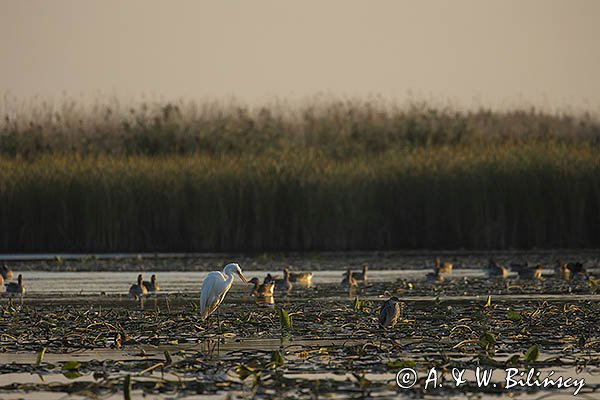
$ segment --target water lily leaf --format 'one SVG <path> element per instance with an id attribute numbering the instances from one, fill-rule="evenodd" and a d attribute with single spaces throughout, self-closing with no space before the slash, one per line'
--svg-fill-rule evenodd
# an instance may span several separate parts
<path id="1" fill-rule="evenodd" d="M 239 365 L 236 369 L 238 375 L 241 380 L 244 380 L 249 376 L 257 372 L 256 368 L 246 365 Z"/>
<path id="2" fill-rule="evenodd" d="M 64 376 L 69 379 L 76 379 L 82 376 L 82 374 L 75 370 L 76 371 L 67 371 L 63 372 L 63 376 Z"/>
<path id="3" fill-rule="evenodd" d="M 290 331 L 291 329 L 291 319 L 287 311 L 280 307 L 279 312 L 279 317 L 281 329 L 283 331 Z"/>
<path id="4" fill-rule="evenodd" d="M 271 354 L 271 362 L 274 366 L 279 367 L 280 367 L 284 366 L 285 361 L 282 353 L 278 350 L 274 350 Z"/>
<path id="5" fill-rule="evenodd" d="M 522 319 L 521 313 L 515 312 L 514 311 L 512 312 L 507 313 L 506 318 L 511 321 L 516 322 L 520 322 Z"/>
<path id="6" fill-rule="evenodd" d="M 75 371 L 79 369 L 81 365 L 80 362 L 72 360 L 64 363 L 62 367 L 62 370 L 69 371 Z"/>
<path id="7" fill-rule="evenodd" d="M 492 346 L 496 344 L 496 340 L 495 336 L 491 333 L 486 331 L 481 335 L 479 339 L 479 343 L 485 350 L 489 350 Z"/>
<path id="8" fill-rule="evenodd" d="M 539 347 L 537 344 L 532 346 L 526 351 L 525 356 L 525 363 L 528 364 L 534 363 L 538 358 L 539 354 Z"/>
<path id="9" fill-rule="evenodd" d="M 515 365 L 519 364 L 520 360 L 520 356 L 517 354 L 511 357 L 506 361 L 506 365 Z"/>
<path id="10" fill-rule="evenodd" d="M 354 311 L 360 311 L 362 307 L 361 301 L 357 298 L 359 297 L 355 297 L 354 301 L 353 306 Z"/>
<path id="11" fill-rule="evenodd" d="M 500 363 L 488 355 L 486 354 L 482 354 L 480 355 L 479 356 L 479 363 L 480 365 L 484 365 L 496 367 L 500 367 L 504 365 Z"/>
<path id="12" fill-rule="evenodd" d="M 165 363 L 167 364 L 171 364 L 173 361 L 169 351 L 167 350 L 165 350 L 164 353 L 165 359 Z"/>

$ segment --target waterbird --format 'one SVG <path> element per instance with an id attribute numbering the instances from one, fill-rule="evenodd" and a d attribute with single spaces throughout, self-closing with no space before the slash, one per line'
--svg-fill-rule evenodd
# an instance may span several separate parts
<path id="1" fill-rule="evenodd" d="M 266 282 L 261 285 L 258 278 L 254 277 L 248 282 L 254 284 L 252 292 L 251 291 L 252 296 L 259 297 L 272 297 L 274 292 L 274 286 L 275 286 L 273 282 Z"/>
<path id="2" fill-rule="evenodd" d="M 1 268 L 0 266 L 0 274 L 4 280 L 12 280 L 13 278 L 13 271 L 5 264 L 3 264 Z"/>
<path id="3" fill-rule="evenodd" d="M 226 295 L 233 283 L 235 274 L 245 283 L 249 283 L 248 282 L 242 273 L 240 266 L 236 263 L 229 263 L 224 267 L 223 271 L 213 271 L 208 273 L 202 284 L 200 295 L 200 314 L 202 319 L 206 319 L 210 315 L 215 312 L 223 301 Z"/>
<path id="4" fill-rule="evenodd" d="M 538 264 L 534 267 L 529 266 L 529 264 L 527 261 L 523 264 L 511 264 L 510 269 L 518 274 L 519 279 L 541 279 L 542 275 L 542 265 Z"/>
<path id="5" fill-rule="evenodd" d="M 366 286 L 367 281 L 368 277 L 367 279 L 368 264 L 364 263 L 362 266 L 361 272 L 352 271 L 352 275 L 356 281 L 363 281 Z"/>
<path id="6" fill-rule="evenodd" d="M 131 286 L 129 291 L 129 295 L 137 299 L 141 299 L 142 297 L 143 296 L 148 294 L 148 290 L 145 286 L 144 287 L 142 274 L 139 274 L 137 279 L 137 283 Z"/>
<path id="7" fill-rule="evenodd" d="M 450 274 L 452 273 L 453 265 L 452 263 L 445 261 L 446 262 L 441 262 L 440 258 L 436 258 L 434 261 L 435 263 L 434 270 L 439 274 Z"/>
<path id="8" fill-rule="evenodd" d="M 559 274 L 562 279 L 568 281 L 571 279 L 571 270 L 569 269 L 567 264 L 562 263 L 559 267 Z"/>
<path id="9" fill-rule="evenodd" d="M 150 282 L 146 281 L 143 281 L 143 285 L 147 290 L 149 292 L 155 292 L 160 291 L 160 287 L 157 282 L 156 274 L 152 274 Z"/>
<path id="10" fill-rule="evenodd" d="M 378 319 L 379 321 L 379 325 L 383 328 L 392 328 L 396 325 L 398 321 L 401 316 L 401 308 L 400 301 L 397 297 L 393 296 L 388 300 L 381 306 L 379 315 Z"/>
<path id="11" fill-rule="evenodd" d="M 291 274 L 287 267 L 284 267 L 283 272 L 283 277 L 279 278 L 278 276 L 274 276 L 268 273 L 264 280 L 264 283 L 272 283 L 275 285 L 275 289 L 280 290 L 284 290 L 288 291 L 292 289 L 293 285 L 291 279 Z"/>
<path id="12" fill-rule="evenodd" d="M 290 272 L 290 281 L 293 283 L 303 283 L 309 285 L 310 285 L 312 280 L 313 274 L 312 272 Z"/>
<path id="13" fill-rule="evenodd" d="M 289 292 L 293 287 L 293 285 L 290 279 L 290 272 L 287 268 L 283 268 L 283 278 L 281 279 L 277 279 L 274 281 L 275 285 L 276 290 L 281 290 Z"/>
<path id="14" fill-rule="evenodd" d="M 343 274 L 343 278 L 341 282 L 342 287 L 343 286 L 347 286 L 350 288 L 355 287 L 358 285 L 356 280 L 353 275 L 353 272 L 348 268 L 346 273 Z"/>
<path id="15" fill-rule="evenodd" d="M 24 286 L 23 285 L 22 280 L 22 276 L 23 275 L 19 274 L 17 279 L 17 283 L 13 282 L 8 283 L 5 285 L 6 289 L 6 293 L 13 294 L 18 294 L 23 295 L 26 291 Z"/>
<path id="16" fill-rule="evenodd" d="M 485 271 L 488 277 L 498 277 L 507 278 L 509 270 L 510 269 L 506 266 L 501 266 L 496 263 L 494 259 L 490 259 L 489 264 L 486 266 Z"/>
<path id="17" fill-rule="evenodd" d="M 582 263 L 578 262 L 574 262 L 572 263 L 568 263 L 566 267 L 570 270 L 572 275 L 575 276 L 579 275 L 582 276 L 586 276 L 587 272 Z"/>

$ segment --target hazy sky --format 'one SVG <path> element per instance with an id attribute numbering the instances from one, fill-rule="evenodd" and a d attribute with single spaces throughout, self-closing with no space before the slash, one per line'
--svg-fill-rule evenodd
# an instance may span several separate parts
<path id="1" fill-rule="evenodd" d="M 157 97 L 191 99 L 232 95 L 247 101 L 267 100 L 275 96 L 296 98 L 317 93 L 348 95 L 380 94 L 386 97 L 405 98 L 411 91 L 416 97 L 467 105 L 512 106 L 531 103 L 551 107 L 570 105 L 598 110 L 600 105 L 600 0 L 556 0 L 336 1 L 256 1 L 46 0 L 0 0 L 0 91 L 25 98 L 35 95 L 59 97 L 64 90 L 71 96 L 113 94 L 129 98 L 143 95 Z"/>

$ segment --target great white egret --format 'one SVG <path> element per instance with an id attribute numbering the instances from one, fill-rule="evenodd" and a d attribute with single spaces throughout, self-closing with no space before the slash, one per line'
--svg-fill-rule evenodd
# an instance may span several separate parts
<path id="1" fill-rule="evenodd" d="M 142 296 L 149 294 L 147 288 L 143 285 L 143 281 L 142 274 L 139 274 L 137 280 L 137 284 L 133 284 L 130 288 L 129 293 L 129 295 L 137 299 L 141 300 Z"/>
<path id="2" fill-rule="evenodd" d="M 22 282 L 22 276 L 20 273 L 18 276 L 17 283 L 11 282 L 6 284 L 6 293 L 13 294 L 18 294 L 22 295 L 25 293 L 25 289 Z"/>
<path id="3" fill-rule="evenodd" d="M 205 319 L 211 314 L 217 310 L 233 283 L 234 275 L 238 275 L 241 280 L 245 283 L 249 283 L 243 275 L 239 264 L 235 263 L 229 263 L 224 267 L 223 272 L 217 271 L 209 272 L 203 282 L 200 294 L 200 310 L 201 318 Z"/>
<path id="4" fill-rule="evenodd" d="M 385 302 L 381 307 L 378 320 L 379 320 L 379 325 L 384 328 L 390 328 L 394 327 L 397 323 L 401 315 L 401 308 L 400 303 L 398 298 L 394 296 Z"/>
<path id="5" fill-rule="evenodd" d="M 146 281 L 143 281 L 143 285 L 147 290 L 149 292 L 155 292 L 160 291 L 160 287 L 157 282 L 156 274 L 152 274 L 150 282 Z"/>

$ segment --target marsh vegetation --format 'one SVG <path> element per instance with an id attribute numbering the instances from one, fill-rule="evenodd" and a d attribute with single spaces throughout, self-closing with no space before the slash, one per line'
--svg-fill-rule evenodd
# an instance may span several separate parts
<path id="1" fill-rule="evenodd" d="M 6 106 L 0 128 L 0 251 L 249 251 L 452 248 L 598 247 L 600 236 L 600 124 L 594 115 L 549 114 L 527 109 L 503 112 L 436 109 L 420 103 L 401 107 L 378 99 L 354 100 L 319 99 L 301 105 L 282 102 L 254 109 L 234 102 L 143 104 L 130 108 L 115 102 L 100 102 L 88 108 L 67 100 L 59 104 L 34 104 L 22 108 Z"/>
<path id="2" fill-rule="evenodd" d="M 216 319 L 202 320 L 198 311 L 199 280 L 193 271 L 187 279 L 158 274 L 163 292 L 147 299 L 144 309 L 126 295 L 129 279 L 116 292 L 94 293 L 100 286 L 88 286 L 82 293 L 66 288 L 49 291 L 34 282 L 43 278 L 32 275 L 30 290 L 22 303 L 17 299 L 0 298 L 0 397 L 15 398 L 43 393 L 57 396 L 122 398 L 125 391 L 135 398 L 146 396 L 182 396 L 205 395 L 264 398 L 323 398 L 484 396 L 511 393 L 516 399 L 555 393 L 572 395 L 567 389 L 557 392 L 545 388 L 504 390 L 498 374 L 498 387 L 478 388 L 473 381 L 458 388 L 448 385 L 443 388 L 423 390 L 425 371 L 434 366 L 449 376 L 452 367 L 474 370 L 477 366 L 499 370 L 510 367 L 556 372 L 561 375 L 587 378 L 582 394 L 593 396 L 599 388 L 600 340 L 597 328 L 600 317 L 596 289 L 587 279 L 561 280 L 545 268 L 543 280 L 520 279 L 512 272 L 508 279 L 484 277 L 481 265 L 489 255 L 477 257 L 454 256 L 454 275 L 443 281 L 428 280 L 421 257 L 338 257 L 329 259 L 303 259 L 316 268 L 312 287 L 296 285 L 290 293 L 276 295 L 274 306 L 257 305 L 250 295 L 251 285 L 235 284 L 220 309 L 220 328 Z M 344 270 L 338 266 L 347 263 L 358 267 L 365 261 L 371 262 L 369 285 L 348 290 L 339 284 Z M 377 323 L 378 308 L 390 296 L 397 296 L 402 303 L 402 316 L 395 327 L 382 330 Z M 394 375 L 405 366 L 418 369 L 421 379 L 410 391 L 397 387 Z M 263 271 L 244 269 L 246 276 L 262 276 L 280 261 L 254 259 L 247 262 Z M 597 254 L 589 254 L 584 262 L 590 273 L 598 274 Z M 12 264 L 17 273 L 35 267 L 29 264 Z M 131 281 L 141 266 L 130 260 Z M 526 255 L 543 261 L 556 255 Z M 69 272 L 73 280 L 91 272 Z M 525 258 L 505 253 L 498 260 Z M 145 260 L 145 269 L 158 269 L 151 260 Z M 116 272 L 105 279 L 120 281 L 121 274 Z M 171 261 L 171 269 L 180 269 L 182 261 Z M 70 282 L 66 274 L 60 280 Z"/>

